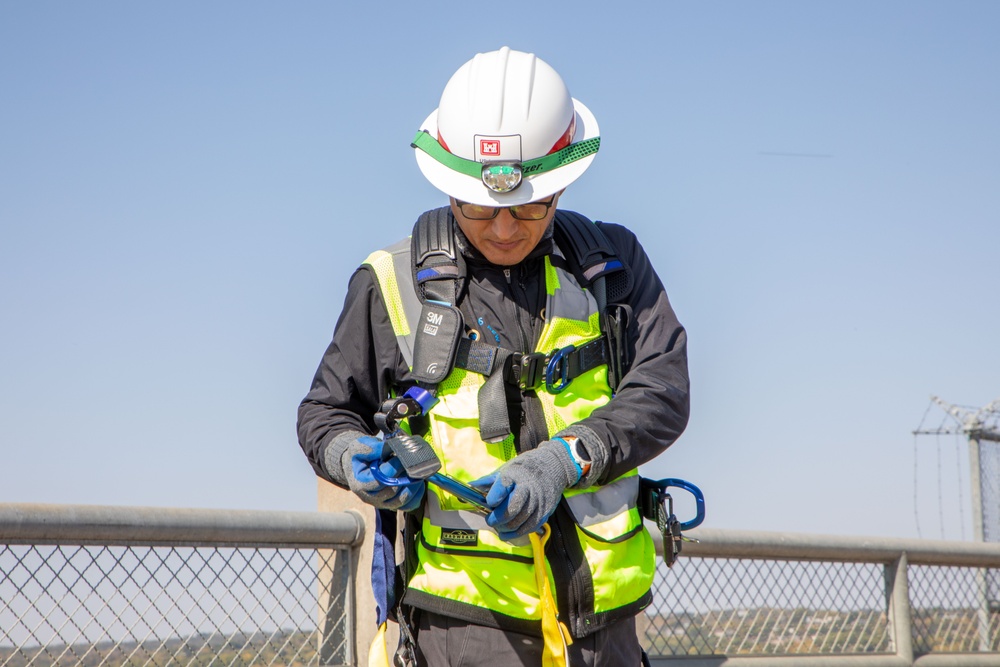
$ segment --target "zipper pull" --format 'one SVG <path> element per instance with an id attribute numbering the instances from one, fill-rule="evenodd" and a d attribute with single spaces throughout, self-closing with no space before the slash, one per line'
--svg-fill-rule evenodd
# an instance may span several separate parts
<path id="1" fill-rule="evenodd" d="M 511 273 L 509 268 L 504 268 L 503 271 L 503 275 L 504 273 L 508 285 L 511 285 Z"/>

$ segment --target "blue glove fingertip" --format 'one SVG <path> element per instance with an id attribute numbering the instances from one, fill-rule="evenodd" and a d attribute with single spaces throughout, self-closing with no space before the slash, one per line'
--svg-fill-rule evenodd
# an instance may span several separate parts
<path id="1" fill-rule="evenodd" d="M 382 462 L 379 466 L 379 471 L 383 476 L 393 478 L 401 478 L 406 477 L 405 469 L 399 459 L 394 457 L 386 461 Z"/>
<path id="2" fill-rule="evenodd" d="M 498 477 L 496 473 L 492 473 L 469 482 L 469 485 L 475 487 L 484 491 L 493 485 L 497 478 Z"/>
<path id="3" fill-rule="evenodd" d="M 353 473 L 355 479 L 362 483 L 369 483 L 375 481 L 371 474 L 371 462 L 367 462 L 359 459 L 357 456 L 351 459 L 351 465 Z"/>
<path id="4" fill-rule="evenodd" d="M 416 510 L 420 505 L 424 496 L 425 486 L 422 482 L 418 482 L 404 488 L 400 495 L 401 499 L 407 494 L 413 495 L 398 509 L 405 512 Z"/>
<path id="5" fill-rule="evenodd" d="M 487 505 L 498 510 L 502 507 L 505 511 L 511 495 L 516 486 L 515 484 L 506 487 L 498 478 L 497 478 L 486 494 L 485 493 Z"/>

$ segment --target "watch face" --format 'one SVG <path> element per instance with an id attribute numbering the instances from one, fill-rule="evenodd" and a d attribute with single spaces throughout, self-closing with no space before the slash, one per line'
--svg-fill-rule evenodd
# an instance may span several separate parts
<path id="1" fill-rule="evenodd" d="M 589 463 L 591 462 L 589 454 L 578 438 L 574 437 L 571 444 L 575 457 L 582 462 Z"/>

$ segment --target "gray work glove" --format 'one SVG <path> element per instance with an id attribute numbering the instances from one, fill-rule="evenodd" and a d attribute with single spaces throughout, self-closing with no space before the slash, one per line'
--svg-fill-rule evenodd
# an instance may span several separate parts
<path id="1" fill-rule="evenodd" d="M 399 486 L 391 486 L 383 484 L 372 475 L 372 468 L 376 466 L 383 477 L 408 479 L 397 457 L 382 462 L 384 443 L 378 438 L 359 434 L 343 451 L 340 462 L 344 477 L 350 489 L 365 502 L 379 509 L 410 511 L 419 508 L 425 491 L 425 483 L 421 480 L 414 480 Z"/>
<path id="2" fill-rule="evenodd" d="M 473 481 L 469 484 L 482 490 L 492 511 L 487 517 L 487 524 L 495 529 L 501 540 L 510 541 L 538 531 L 555 510 L 565 490 L 578 482 L 581 477 L 581 470 L 571 457 L 566 443 L 560 439 L 544 441 L 536 449 L 521 453 L 491 474 Z"/>

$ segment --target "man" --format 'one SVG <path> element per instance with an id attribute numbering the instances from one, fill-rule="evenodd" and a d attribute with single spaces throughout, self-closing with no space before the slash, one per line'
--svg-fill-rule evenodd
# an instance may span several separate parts
<path id="1" fill-rule="evenodd" d="M 411 239 L 372 254 L 351 279 L 343 312 L 310 391 L 299 408 L 298 439 L 319 476 L 354 492 L 392 522 L 398 509 L 406 512 L 405 592 L 397 613 L 416 638 L 412 659 L 423 665 L 502 665 L 511 664 L 640 665 L 642 658 L 634 616 L 649 603 L 655 550 L 637 509 L 638 467 L 663 452 L 682 433 L 689 415 L 686 336 L 646 255 L 633 234 L 619 225 L 595 224 L 556 207 L 564 190 L 590 166 L 600 142 L 595 116 L 569 94 L 559 74 L 534 55 L 505 49 L 476 56 L 455 73 L 413 143 L 418 165 L 430 182 L 450 197 L 450 205 L 421 215 Z M 434 451 L 444 474 L 483 492 L 485 510 L 433 484 L 411 478 L 393 453 L 400 444 Z M 414 386 L 427 390 L 422 416 L 408 420 L 412 436 L 393 431 L 384 445 L 377 424 L 395 429 L 397 413 L 387 421 L 385 411 Z"/>

